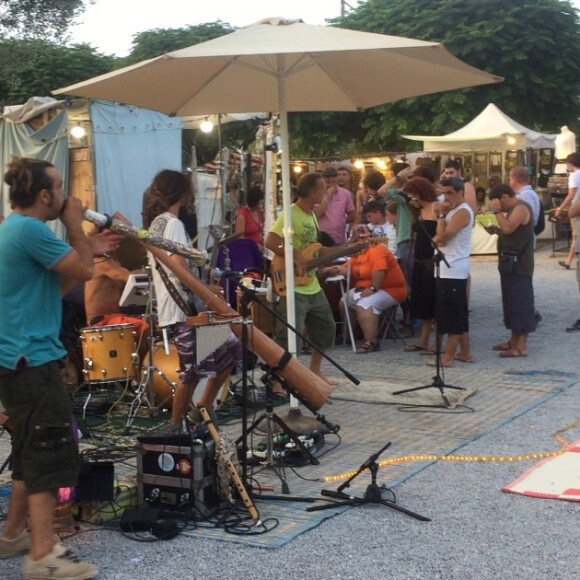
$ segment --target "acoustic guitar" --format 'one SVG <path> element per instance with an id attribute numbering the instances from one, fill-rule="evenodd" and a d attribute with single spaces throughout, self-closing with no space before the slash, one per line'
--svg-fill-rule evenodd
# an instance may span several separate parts
<path id="1" fill-rule="evenodd" d="M 295 285 L 304 285 L 310 283 L 314 276 L 309 274 L 313 269 L 330 262 L 338 258 L 355 254 L 365 250 L 368 246 L 386 243 L 387 237 L 373 237 L 363 241 L 346 246 L 341 246 L 334 252 L 322 255 L 316 255 L 323 245 L 317 242 L 306 246 L 301 252 L 306 261 L 306 274 L 302 276 L 295 276 Z M 270 269 L 273 289 L 279 296 L 286 296 L 286 288 L 285 259 L 283 255 L 276 254 L 272 261 Z"/>

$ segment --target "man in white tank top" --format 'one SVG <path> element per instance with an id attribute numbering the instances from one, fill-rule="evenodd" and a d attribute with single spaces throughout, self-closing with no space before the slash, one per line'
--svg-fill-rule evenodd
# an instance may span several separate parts
<path id="1" fill-rule="evenodd" d="M 437 281 L 437 305 L 436 314 L 439 334 L 448 334 L 447 346 L 441 357 L 441 364 L 445 367 L 452 367 L 455 359 L 462 362 L 472 362 L 469 344 L 467 285 L 470 267 L 471 234 L 474 220 L 472 208 L 464 201 L 464 183 L 460 178 L 452 177 L 441 181 L 445 202 L 433 204 L 437 220 L 437 228 L 434 240 L 440 247 L 448 264 L 440 262 L 440 277 Z M 455 354 L 459 344 L 459 353 Z"/>

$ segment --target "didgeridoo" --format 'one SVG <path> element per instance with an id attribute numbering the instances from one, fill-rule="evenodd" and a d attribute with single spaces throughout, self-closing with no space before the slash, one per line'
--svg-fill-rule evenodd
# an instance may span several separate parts
<path id="1" fill-rule="evenodd" d="M 297 391 L 304 400 L 317 409 L 323 405 L 330 395 L 330 388 L 326 381 L 299 362 L 296 358 L 292 357 L 285 367 L 276 372 L 284 379 Z M 165 252 L 148 244 L 144 244 L 154 257 L 165 266 L 192 292 L 196 295 L 207 305 L 209 309 L 221 315 L 238 315 L 238 313 L 219 297 L 211 291 L 209 287 L 195 276 L 189 270 L 170 258 Z M 253 326 L 248 335 L 249 348 L 265 360 L 268 366 L 275 368 L 285 353 L 282 348 L 257 328 Z M 231 330 L 240 338 L 242 331 L 241 325 L 233 324 Z"/>

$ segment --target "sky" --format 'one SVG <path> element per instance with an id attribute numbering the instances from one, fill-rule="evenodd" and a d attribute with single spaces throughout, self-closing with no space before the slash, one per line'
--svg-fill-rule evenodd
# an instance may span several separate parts
<path id="1" fill-rule="evenodd" d="M 94 0 L 94 4 L 89 5 L 72 32 L 70 40 L 74 43 L 86 42 L 103 53 L 125 56 L 130 52 L 132 37 L 136 33 L 157 28 L 178 28 L 221 20 L 235 27 L 240 27 L 252 24 L 264 18 L 281 16 L 292 19 L 300 18 L 308 24 L 325 24 L 325 19 L 340 16 L 341 0 Z M 357 0 L 349 0 L 348 5 L 357 6 Z"/>

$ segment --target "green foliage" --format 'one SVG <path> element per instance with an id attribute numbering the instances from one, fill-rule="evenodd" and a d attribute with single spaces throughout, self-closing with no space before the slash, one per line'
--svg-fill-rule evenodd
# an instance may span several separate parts
<path id="1" fill-rule="evenodd" d="M 66 35 L 68 27 L 75 17 L 84 11 L 85 0 L 0 0 L 0 28 L 3 38 L 11 37 L 28 38 L 33 37 L 47 39 L 60 39 Z"/>
<path id="2" fill-rule="evenodd" d="M 342 18 L 333 19 L 333 24 L 344 28 L 442 42 L 455 56 L 476 67 L 504 77 L 503 83 L 414 98 L 374 108 L 361 114 L 360 127 L 364 130 L 359 151 L 400 151 L 414 146 L 399 136 L 406 133 L 443 134 L 456 130 L 475 116 L 491 101 L 520 123 L 535 129 L 554 132 L 564 123 L 575 128 L 578 117 L 578 96 L 580 92 L 580 22 L 577 11 L 568 0 L 400 0 L 368 0 Z M 328 138 L 338 146 L 359 140 L 360 130 L 356 127 L 350 131 L 332 116 L 332 124 L 326 126 L 322 115 L 294 114 L 293 119 L 296 155 L 305 155 Z M 379 79 L 369 82 L 397 82 L 397 79 Z M 327 149 L 320 147 L 318 155 L 326 155 Z M 340 156 L 341 148 L 334 153 Z"/>
<path id="3" fill-rule="evenodd" d="M 0 62 L 4 63 L 0 69 L 0 102 L 5 105 L 22 103 L 32 96 L 45 96 L 56 88 L 78 82 L 87 78 L 108 72 L 112 69 L 115 61 L 114 57 L 101 55 L 88 45 L 82 44 L 66 47 L 42 40 L 0 40 Z"/>
<path id="4" fill-rule="evenodd" d="M 235 31 L 230 25 L 219 21 L 174 29 L 155 29 L 137 33 L 133 38 L 131 54 L 123 61 L 123 66 L 149 59 L 177 50 L 216 38 Z"/>

